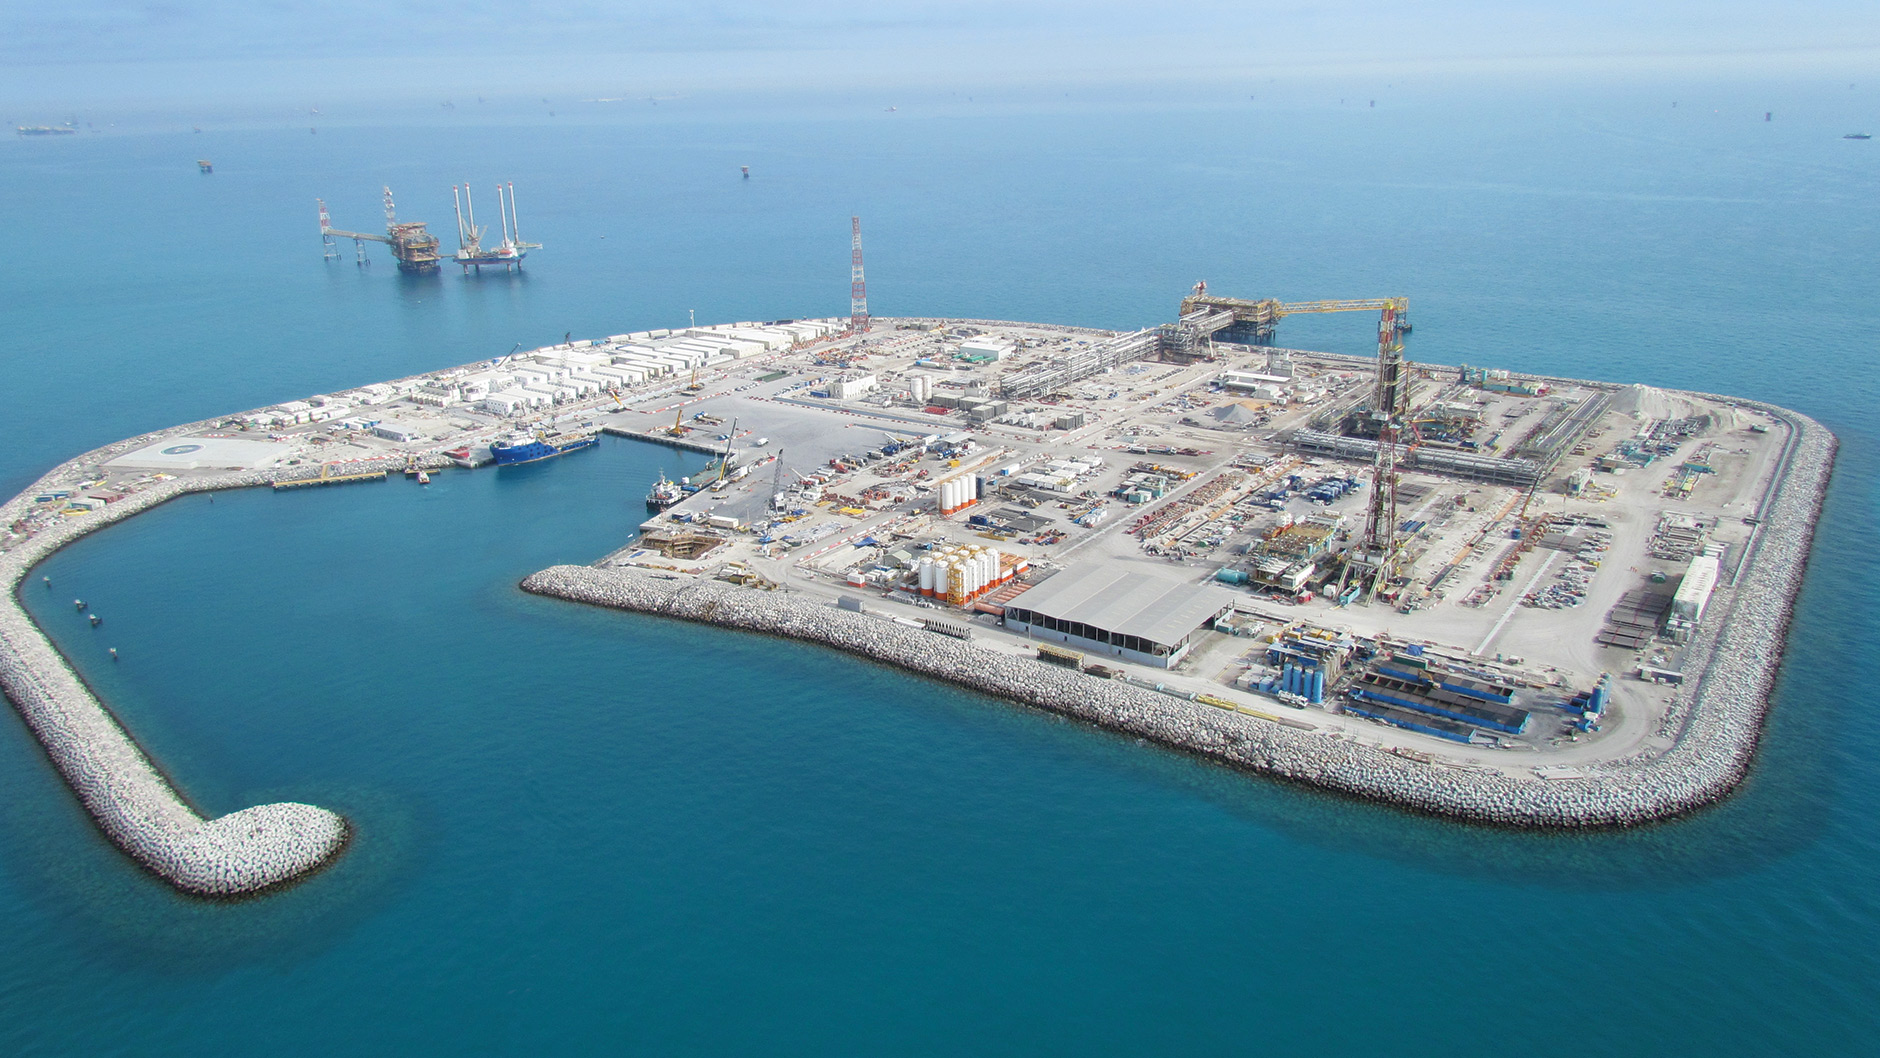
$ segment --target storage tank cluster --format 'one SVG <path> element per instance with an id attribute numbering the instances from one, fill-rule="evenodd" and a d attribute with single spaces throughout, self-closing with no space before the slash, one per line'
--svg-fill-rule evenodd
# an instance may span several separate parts
<path id="1" fill-rule="evenodd" d="M 975 545 L 947 545 L 920 559 L 917 573 L 920 594 L 926 597 L 944 598 L 955 605 L 965 605 L 1011 578 L 1013 574 L 1005 571 L 998 550 Z"/>
<path id="2" fill-rule="evenodd" d="M 941 481 L 937 486 L 939 511 L 943 515 L 950 515 L 976 503 L 979 497 L 978 481 L 976 476 L 971 474 L 962 475 Z"/>
<path id="3" fill-rule="evenodd" d="M 925 403 L 932 397 L 932 379 L 925 375 L 912 375 L 910 379 L 910 390 L 912 398 L 918 402 Z"/>
<path id="4" fill-rule="evenodd" d="M 1324 700 L 1324 670 L 1317 668 L 1310 668 L 1289 662 L 1283 666 L 1279 677 L 1262 680 L 1258 688 L 1263 692 L 1271 694 L 1286 693 L 1295 694 L 1314 704 L 1322 704 Z"/>

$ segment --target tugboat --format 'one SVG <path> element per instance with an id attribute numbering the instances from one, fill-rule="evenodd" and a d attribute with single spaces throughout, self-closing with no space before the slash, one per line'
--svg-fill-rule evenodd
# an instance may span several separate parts
<path id="1" fill-rule="evenodd" d="M 662 471 L 658 480 L 646 497 L 646 504 L 649 511 L 655 513 L 663 512 L 684 498 L 684 493 L 680 485 L 666 478 Z"/>

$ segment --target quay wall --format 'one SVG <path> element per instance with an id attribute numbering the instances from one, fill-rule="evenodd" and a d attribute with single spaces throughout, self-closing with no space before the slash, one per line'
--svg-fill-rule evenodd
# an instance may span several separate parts
<path id="1" fill-rule="evenodd" d="M 253 893 L 290 882 L 324 866 L 343 850 L 350 837 L 350 824 L 340 815 L 313 805 L 285 802 L 250 807 L 213 819 L 204 819 L 180 794 L 80 678 L 24 610 L 18 595 L 21 582 L 37 563 L 79 537 L 187 493 L 268 484 L 275 478 L 271 472 L 249 472 L 161 482 L 89 514 L 68 518 L 0 554 L 0 584 L 6 595 L 0 606 L 0 684 L 67 783 L 107 837 L 139 863 L 180 890 L 197 895 L 221 897 Z M 0 508 L 0 517 L 18 518 L 19 500 Z M 91 453 L 60 468 L 98 462 L 100 453 Z M 121 442 L 110 449 L 128 448 L 137 442 Z"/>
<path id="2" fill-rule="evenodd" d="M 1432 766 L 1330 732 L 1306 731 L 939 636 L 805 596 L 624 567 L 555 566 L 531 575 L 520 586 L 534 594 L 792 638 L 822 644 L 1256 772 L 1438 815 L 1492 824 L 1557 828 L 1631 825 L 1680 814 L 1726 796 L 1746 775 L 1759 737 L 1835 451 L 1833 434 L 1805 416 L 1773 408 L 1797 429 L 1785 471 L 1778 469 L 1754 560 L 1727 604 L 1707 624 L 1689 656 L 1706 660 L 1702 676 L 1686 683 L 1660 731 L 1671 748 L 1598 765 L 1587 778 L 1541 780 L 1483 768 Z"/>

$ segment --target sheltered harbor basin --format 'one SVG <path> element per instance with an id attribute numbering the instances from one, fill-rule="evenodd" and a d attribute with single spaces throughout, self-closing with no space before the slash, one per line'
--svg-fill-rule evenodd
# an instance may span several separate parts
<path id="1" fill-rule="evenodd" d="M 962 395 L 997 387 L 984 353 L 966 358 L 959 381 L 941 375 L 947 333 L 995 331 L 1008 340 L 974 345 L 1050 351 L 1103 343 L 1103 332 L 991 321 L 908 321 L 914 335 L 861 336 L 882 366 L 866 377 L 840 367 L 859 341 L 826 325 L 800 327 L 777 340 L 761 325 L 735 325 L 736 339 L 620 336 L 636 366 L 575 378 L 579 342 L 534 353 L 547 383 L 501 408 L 470 408 L 464 378 L 491 374 L 482 363 L 134 438 L 70 460 L 5 505 L 0 571 L 12 592 L 0 621 L 0 683 L 103 832 L 139 862 L 186 892 L 228 896 L 282 885 L 330 863 L 350 839 L 345 819 L 310 804 L 263 805 L 204 821 L 110 715 L 21 609 L 16 589 L 33 564 L 71 540 L 191 490 L 374 480 L 390 472 L 477 464 L 475 446 L 511 430 L 526 407 L 564 423 L 583 416 L 621 434 L 744 457 L 677 510 L 718 542 L 696 563 L 629 545 L 599 569 L 559 568 L 529 579 L 528 590 L 825 643 L 1260 772 L 1465 819 L 1546 826 L 1627 824 L 1677 813 L 1724 795 L 1749 764 L 1833 455 L 1833 436 L 1804 415 L 1707 394 L 1660 394 L 1670 400 L 1753 411 L 1782 434 L 1744 459 L 1718 450 L 1719 468 L 1738 460 L 1747 529 L 1721 533 L 1716 594 L 1682 608 L 1681 681 L 1627 751 L 1528 768 L 1497 763 L 1498 748 L 1448 747 L 1409 728 L 1386 730 L 1329 711 L 1272 712 L 1253 691 L 1170 670 L 1166 683 L 1132 677 L 1121 654 L 1119 680 L 1071 671 L 977 631 L 1032 589 L 1044 611 L 1052 593 L 1022 571 L 1082 560 L 1132 571 L 1111 584 L 1205 551 L 1223 516 L 1310 462 L 1267 436 L 1269 455 L 1248 463 L 1252 428 L 1314 418 L 1362 385 L 1361 359 L 1252 349 L 1233 355 L 1298 368 L 1294 408 L 1236 406 L 1218 429 L 1187 414 L 1209 404 L 1210 365 L 1118 361 L 1111 392 L 1052 397 L 1038 407 Z M 861 550 L 892 558 L 896 539 L 937 528 L 942 534 L 996 536 L 1003 565 L 950 615 L 833 561 Z M 790 562 L 766 560 L 752 515 L 770 508 L 748 437 L 759 430 L 773 447 L 775 485 L 805 450 L 835 466 Z M 920 483 L 896 493 L 887 474 L 866 471 L 913 441 L 941 480 L 971 476 L 975 487 L 934 511 Z M 675 438 L 659 429 L 692 408 L 752 416 L 739 436 Z M 1513 400 L 1502 417 L 1532 435 L 1553 437 L 1573 415 Z M 1196 608 L 1195 619 L 1246 630 L 1273 615 L 1238 602 Z M 1128 506 L 1082 500 L 1076 486 L 1101 480 L 1147 512 L 1123 534 Z M 1473 664 L 1500 665 L 1487 644 L 1508 633 L 1512 604 L 1477 648 L 1451 651 Z M 1436 482 L 1424 510 L 1443 497 L 1470 511 L 1495 499 Z M 1431 598 L 1472 558 L 1417 571 Z M 900 439 L 863 459 L 849 426 Z M 1274 545 L 1320 547 L 1330 534 L 1279 533 Z M 368 405 L 402 429 L 384 432 L 359 417 Z M 1349 502 L 1349 494 L 1328 486 L 1315 511 Z M 1676 525 L 1653 537 L 1653 546 L 1684 546 Z M 1686 463 L 1665 488 L 1704 481 Z M 645 346 L 683 338 L 672 359 Z M 1185 596 L 1217 601 L 1213 587 L 1192 584 Z M 813 387 L 835 373 L 845 382 L 819 397 Z M 1191 643 L 1163 644 L 1218 664 Z M 679 371 L 705 370 L 695 392 Z M 902 409 L 910 392 L 931 403 Z M 1124 454 L 1108 465 L 1090 451 Z"/>

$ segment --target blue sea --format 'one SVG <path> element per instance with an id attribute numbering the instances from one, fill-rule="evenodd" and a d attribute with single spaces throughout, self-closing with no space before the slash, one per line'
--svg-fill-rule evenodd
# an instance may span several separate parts
<path id="1" fill-rule="evenodd" d="M 1469 84 L 1091 97 L 856 99 L 386 106 L 320 115 L 88 113 L 77 137 L 0 140 L 4 404 L 0 491 L 10 495 L 71 454 L 138 432 L 558 341 L 682 323 L 846 314 L 849 216 L 861 215 L 874 313 L 1055 321 L 1118 328 L 1165 322 L 1196 279 L 1218 292 L 1289 298 L 1410 296 L 1413 357 L 1726 392 L 1776 402 L 1820 418 L 1844 442 L 1761 756 L 1738 796 L 1683 820 L 1621 832 L 1541 835 L 1453 825 L 1258 779 L 815 648 L 525 597 L 516 580 L 551 563 L 591 561 L 626 542 L 653 477 L 694 469 L 675 453 L 622 441 L 547 464 L 295 494 L 248 492 L 186 498 L 81 541 L 49 560 L 21 590 L 56 642 L 194 802 L 211 814 L 287 797 L 338 809 L 357 823 L 357 841 L 337 866 L 288 891 L 230 904 L 182 898 L 103 841 L 12 712 L 0 718 L 0 1047 L 5 1055 L 1036 1054 L 1662 1055 L 1874 1054 L 1880 1035 L 1880 729 L 1867 676 L 1877 665 L 1874 321 L 1880 314 L 1880 143 L 1842 140 L 1876 112 L 1873 92 L 1833 85 Z M 321 260 L 314 199 L 342 226 L 373 231 L 389 184 L 401 215 L 449 232 L 451 184 L 515 182 L 524 237 L 545 244 L 519 276 L 404 278 L 377 246 L 370 267 Z M 1284 344 L 1365 353 L 1375 323 L 1358 315 L 1287 320 Z M 70 607 L 78 595 L 106 622 L 93 630 Z"/>

